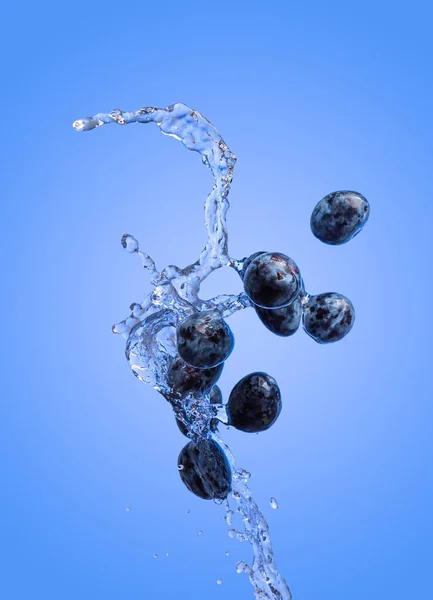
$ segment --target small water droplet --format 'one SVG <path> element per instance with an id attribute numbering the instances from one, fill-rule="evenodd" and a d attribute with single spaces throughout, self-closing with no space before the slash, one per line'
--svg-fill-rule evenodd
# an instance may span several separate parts
<path id="1" fill-rule="evenodd" d="M 180 471 L 184 469 L 184 465 L 179 464 L 178 466 L 178 470 Z"/>
<path id="2" fill-rule="evenodd" d="M 126 507 L 126 510 L 125 508 L 126 512 L 130 512 L 132 510 L 131 507 Z"/>
<path id="3" fill-rule="evenodd" d="M 190 514 L 191 512 L 190 508 L 189 510 L 188 508 L 186 511 L 186 514 Z"/>
<path id="4" fill-rule="evenodd" d="M 225 555 L 228 556 L 229 556 L 229 551 L 226 551 Z"/>
<path id="5" fill-rule="evenodd" d="M 251 476 L 251 473 L 247 471 L 244 469 L 239 469 L 237 473 L 236 474 L 236 478 L 242 480 L 243 480 L 246 484 Z"/>
<path id="6" fill-rule="evenodd" d="M 112 327 L 112 332 L 115 334 L 119 334 L 121 335 L 129 331 L 129 329 L 124 320 L 122 322 L 115 324 Z"/>
<path id="7" fill-rule="evenodd" d="M 200 529 L 198 532 L 198 535 L 202 535 L 203 533 L 202 529 L 201 531 Z"/>
<path id="8" fill-rule="evenodd" d="M 234 539 L 237 535 L 237 534 L 236 530 L 232 529 L 228 531 L 228 534 L 231 539 Z"/>
<path id="9" fill-rule="evenodd" d="M 236 501 L 238 501 L 240 500 L 240 494 L 236 491 L 232 493 L 233 497 Z"/>
<path id="10" fill-rule="evenodd" d="M 278 502 L 277 501 L 275 497 L 271 497 L 270 500 L 270 504 L 271 508 L 275 510 L 279 508 Z"/>
<path id="11" fill-rule="evenodd" d="M 165 554 L 167 558 L 168 557 L 170 556 L 170 552 L 166 552 Z"/>
<path id="12" fill-rule="evenodd" d="M 124 234 L 121 239 L 121 244 L 124 249 L 128 252 L 131 253 L 137 252 L 139 249 L 139 244 L 137 240 L 132 236 L 128 234 Z"/>
<path id="13" fill-rule="evenodd" d="M 236 572 L 239 573 L 246 572 L 248 569 L 249 568 L 247 564 L 243 561 L 239 561 L 236 566 Z"/>
<path id="14" fill-rule="evenodd" d="M 154 559 L 157 559 L 158 558 L 158 554 L 156 553 L 154 553 L 153 556 Z"/>
<path id="15" fill-rule="evenodd" d="M 216 583 L 219 585 L 223 584 L 223 578 L 222 580 L 221 578 L 217 580 Z"/>

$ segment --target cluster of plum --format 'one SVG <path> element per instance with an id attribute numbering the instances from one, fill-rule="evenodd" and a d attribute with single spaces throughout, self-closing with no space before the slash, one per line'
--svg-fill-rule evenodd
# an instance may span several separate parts
<path id="1" fill-rule="evenodd" d="M 222 405 L 222 392 L 216 384 L 221 374 L 224 363 L 233 350 L 234 344 L 234 337 L 227 323 L 215 311 L 204 311 L 191 314 L 177 326 L 177 348 L 179 356 L 174 362 L 169 372 L 169 383 L 180 399 L 191 393 L 210 393 L 210 405 Z M 275 379 L 266 373 L 256 372 L 243 377 L 234 387 L 225 406 L 229 425 L 239 430 L 252 433 L 267 430 L 277 419 L 281 410 L 281 394 Z M 190 441 L 182 450 L 178 459 L 178 468 L 183 482 L 191 492 L 204 499 L 224 499 L 231 489 L 231 471 L 226 456 L 218 445 L 211 438 Z M 175 419 L 180 430 L 186 436 L 190 436 L 191 431 L 187 424 L 179 419 Z M 215 417 L 210 420 L 210 430 L 215 431 L 219 422 Z"/>
<path id="2" fill-rule="evenodd" d="M 290 336 L 296 332 L 302 319 L 304 330 L 318 343 L 325 344 L 340 340 L 347 335 L 354 323 L 354 308 L 349 299 L 339 293 L 325 293 L 310 297 L 305 291 L 299 269 L 293 260 L 281 253 L 257 252 L 244 260 L 238 272 L 244 284 L 244 289 L 261 321 L 272 332 L 281 336 Z M 221 374 L 224 363 L 233 350 L 234 338 L 229 326 L 216 311 L 194 312 L 177 326 L 177 348 L 179 356 L 174 362 L 169 373 L 169 383 L 180 399 L 190 393 L 210 393 L 210 404 L 222 405 L 221 390 L 215 385 Z M 281 394 L 275 379 L 266 373 L 256 372 L 243 377 L 231 391 L 226 407 L 228 425 L 245 432 L 261 432 L 273 426 L 281 411 Z M 178 462 L 181 479 L 191 492 L 204 499 L 225 499 L 231 489 L 231 471 L 226 456 L 218 444 L 209 438 L 190 441 L 181 451 Z M 360 193 L 344 191 L 331 193 L 319 202 L 312 213 L 311 228 L 316 237 L 327 244 L 340 245 L 352 239 L 363 227 L 369 216 L 369 203 Z M 178 427 L 184 435 L 189 436 L 188 425 L 177 419 Z M 218 419 L 211 419 L 210 429 L 216 431 Z"/>

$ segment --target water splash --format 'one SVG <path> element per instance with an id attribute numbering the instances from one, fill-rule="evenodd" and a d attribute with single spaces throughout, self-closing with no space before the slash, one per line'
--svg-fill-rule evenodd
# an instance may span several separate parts
<path id="1" fill-rule="evenodd" d="M 198 295 L 202 281 L 218 268 L 229 266 L 238 272 L 242 270 L 243 261 L 230 258 L 228 251 L 227 214 L 229 203 L 228 199 L 236 158 L 213 125 L 198 112 L 179 102 L 164 109 L 147 107 L 131 112 L 117 110 L 74 121 L 73 128 L 78 131 L 88 131 L 105 124 L 155 123 L 163 134 L 179 140 L 188 149 L 198 152 L 214 177 L 214 185 L 205 202 L 205 223 L 208 239 L 196 262 L 183 268 L 171 265 L 159 271 L 151 257 L 140 250 L 139 243 L 132 235 L 125 234 L 120 241 L 126 252 L 139 256 L 143 268 L 149 271 L 153 288 L 143 302 L 131 304 L 129 317 L 113 326 L 113 332 L 127 339 L 125 354 L 135 376 L 161 393 L 172 405 L 179 419 L 190 426 L 192 437 L 211 436 L 224 450 L 232 468 L 233 484 L 232 498 L 236 506 L 234 511 L 227 502 L 226 521 L 229 527 L 236 510 L 241 516 L 243 532 L 230 528 L 229 535 L 250 543 L 253 550 L 252 565 L 243 564 L 251 582 L 257 599 L 266 600 L 291 600 L 291 593 L 284 579 L 276 567 L 267 522 L 254 500 L 248 485 L 249 473 L 237 467 L 232 453 L 217 432 L 210 433 L 210 422 L 214 414 L 210 406 L 208 393 L 200 397 L 192 394 L 179 401 L 170 385 L 167 374 L 177 355 L 175 340 L 176 325 L 193 311 L 216 310 L 223 318 L 252 305 L 245 293 L 234 295 L 222 295 L 206 300 L 200 299 Z"/>

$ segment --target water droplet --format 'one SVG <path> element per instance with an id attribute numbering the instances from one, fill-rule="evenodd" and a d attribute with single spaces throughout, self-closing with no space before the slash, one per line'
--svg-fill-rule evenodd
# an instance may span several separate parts
<path id="1" fill-rule="evenodd" d="M 121 244 L 124 249 L 128 252 L 131 253 L 137 252 L 139 249 L 139 244 L 137 240 L 132 236 L 128 234 L 124 234 L 121 239 Z"/>
<path id="2" fill-rule="evenodd" d="M 230 525 L 232 524 L 232 517 L 234 513 L 235 512 L 230 509 L 229 509 L 224 517 L 227 524 Z"/>
<path id="3" fill-rule="evenodd" d="M 179 464 L 178 466 L 178 470 L 180 471 L 184 469 L 184 465 Z"/>
<path id="4" fill-rule="evenodd" d="M 244 469 L 240 469 L 238 472 L 238 478 L 242 480 L 243 480 L 246 484 L 251 476 L 251 473 L 247 471 Z"/>
<path id="5" fill-rule="evenodd" d="M 83 131 L 85 127 L 86 123 L 85 120 L 80 119 L 75 121 L 74 122 L 72 126 L 76 131 Z"/>
<path id="6" fill-rule="evenodd" d="M 232 495 L 233 497 L 236 501 L 240 501 L 240 495 L 236 490 Z"/>
<path id="7" fill-rule="evenodd" d="M 218 579 L 216 583 L 219 585 L 223 584 L 223 579 L 219 578 L 221 579 Z"/>
<path id="8" fill-rule="evenodd" d="M 232 529 L 228 531 L 228 534 L 231 539 L 234 539 L 237 535 L 237 534 L 236 530 Z"/>
<path id="9" fill-rule="evenodd" d="M 200 529 L 198 532 L 198 535 L 202 535 L 203 533 L 202 529 L 201 531 Z"/>
<path id="10" fill-rule="evenodd" d="M 126 510 L 125 508 L 126 512 L 130 512 L 132 510 L 131 507 L 126 507 Z"/>
<path id="11" fill-rule="evenodd" d="M 186 511 L 186 514 L 190 514 L 191 512 L 190 508 L 189 510 L 188 508 Z"/>
<path id="12" fill-rule="evenodd" d="M 170 556 L 170 552 L 166 552 L 165 554 L 167 558 L 168 557 Z"/>
<path id="13" fill-rule="evenodd" d="M 157 559 L 158 558 L 158 554 L 156 553 L 154 553 L 153 556 L 154 559 Z"/>
<path id="14" fill-rule="evenodd" d="M 225 555 L 228 556 L 229 556 L 229 551 L 226 551 Z"/>
<path id="15" fill-rule="evenodd" d="M 155 264 L 153 260 L 149 255 L 144 253 L 140 253 L 141 258 L 142 262 L 143 268 L 150 270 L 156 269 L 155 268 Z"/>
<path id="16" fill-rule="evenodd" d="M 279 508 L 278 502 L 277 501 L 275 497 L 271 497 L 270 500 L 270 504 L 271 508 L 275 510 Z"/>
<path id="17" fill-rule="evenodd" d="M 239 573 L 246 572 L 249 568 L 247 564 L 243 561 L 239 561 L 236 566 L 236 572 Z"/>
<path id="18" fill-rule="evenodd" d="M 121 335 L 129 331 L 129 329 L 126 324 L 124 320 L 123 322 L 118 323 L 113 325 L 112 328 L 112 332 L 115 334 L 119 334 Z"/>

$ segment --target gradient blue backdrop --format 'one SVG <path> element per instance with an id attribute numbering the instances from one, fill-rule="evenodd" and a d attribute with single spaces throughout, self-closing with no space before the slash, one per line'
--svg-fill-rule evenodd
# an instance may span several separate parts
<path id="1" fill-rule="evenodd" d="M 223 431 L 241 465 L 252 472 L 251 487 L 270 522 L 277 562 L 298 600 L 431 599 L 432 548 L 432 233 L 432 11 L 428 2 L 331 2 L 142 3 L 137 2 L 10 4 L 2 9 L 2 296 L 1 537 L 0 596 L 6 600 L 252 599 L 252 590 L 245 576 L 234 573 L 235 561 L 250 558 L 250 547 L 227 537 L 222 508 L 195 498 L 181 485 L 175 458 L 184 442 L 163 399 L 133 377 L 124 358 L 124 341 L 111 335 L 111 324 L 127 316 L 129 303 L 142 300 L 150 286 L 136 259 L 123 253 L 119 241 L 124 232 L 135 234 L 160 267 L 172 263 L 183 266 L 196 259 L 205 241 L 202 206 L 213 180 L 198 158 L 151 126 L 110 127 L 80 135 L 70 128 L 74 119 L 119 107 L 164 106 L 181 100 L 209 117 L 238 157 L 229 213 L 230 253 L 237 258 L 261 249 L 285 251 L 299 263 L 309 292 L 340 291 L 352 299 L 357 309 L 356 327 L 342 343 L 321 347 L 301 332 L 290 339 L 279 339 L 264 329 L 250 310 L 231 318 L 237 345 L 220 382 L 225 396 L 240 377 L 254 370 L 267 370 L 279 381 L 284 397 L 283 413 L 273 429 L 259 436 Z M 361 191 L 371 202 L 371 219 L 362 234 L 345 247 L 326 247 L 310 234 L 309 219 L 313 206 L 327 192 L 347 188 Z M 203 287 L 203 296 L 242 289 L 235 272 L 217 272 Z M 273 494 L 280 502 L 280 511 L 271 511 L 268 502 Z"/>

